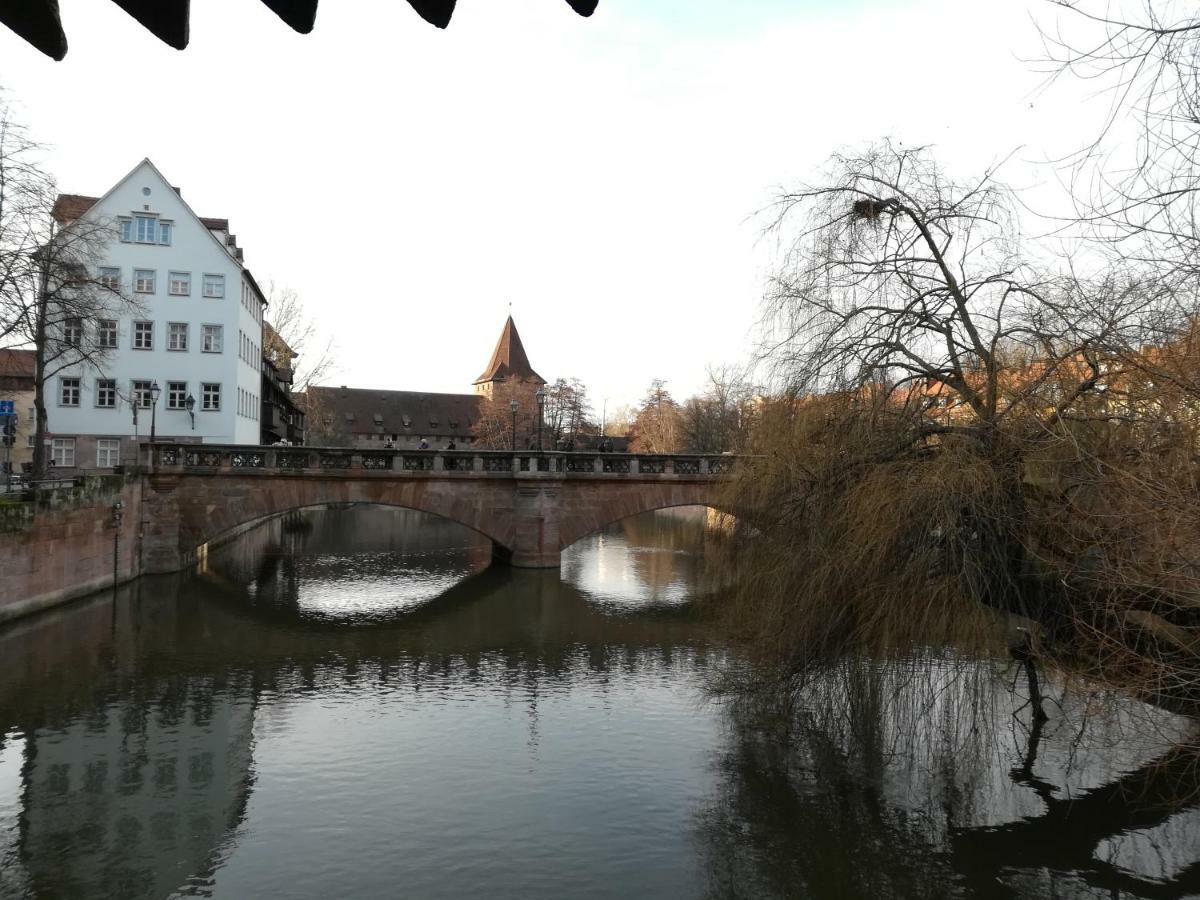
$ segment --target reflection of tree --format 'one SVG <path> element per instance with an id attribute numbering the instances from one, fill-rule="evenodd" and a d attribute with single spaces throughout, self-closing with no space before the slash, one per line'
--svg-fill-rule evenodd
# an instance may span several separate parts
<path id="1" fill-rule="evenodd" d="M 1195 752 L 1179 745 L 1122 773 L 1098 772 L 1094 763 L 1071 759 L 1075 747 L 1060 747 L 1047 737 L 1047 724 L 1031 716 L 1025 744 L 1014 748 L 1003 743 L 1007 725 L 1018 706 L 981 667 L 954 672 L 937 660 L 841 663 L 817 674 L 781 709 L 742 702 L 732 708 L 733 742 L 720 767 L 722 790 L 700 819 L 712 897 L 943 897 L 1092 896 L 1095 888 L 1127 897 L 1174 898 L 1200 894 L 1200 862 L 1187 859 L 1191 847 L 1156 847 L 1175 867 L 1168 878 L 1150 878 L 1100 858 L 1100 849 L 1110 839 L 1155 828 L 1200 803 L 1200 768 Z M 1094 714 L 1127 718 L 1128 707 Z"/>

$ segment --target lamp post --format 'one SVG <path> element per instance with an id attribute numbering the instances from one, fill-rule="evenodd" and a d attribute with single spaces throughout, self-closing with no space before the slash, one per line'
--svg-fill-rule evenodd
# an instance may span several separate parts
<path id="1" fill-rule="evenodd" d="M 537 401 L 538 409 L 538 420 L 537 449 L 539 453 L 542 452 L 542 436 L 544 407 L 546 399 L 546 391 L 540 387 L 535 396 Z"/>
<path id="2" fill-rule="evenodd" d="M 151 407 L 152 416 L 150 438 L 150 442 L 154 444 L 156 437 L 156 406 L 161 390 L 156 380 L 151 385 L 150 389 Z"/>
<path id="3" fill-rule="evenodd" d="M 510 399 L 510 407 L 512 418 L 511 443 L 513 453 L 516 449 L 516 437 L 515 433 L 516 427 L 516 419 L 519 406 L 517 399 Z"/>
<path id="4" fill-rule="evenodd" d="M 194 426 L 195 420 L 194 416 L 195 398 L 189 392 L 185 400 L 185 408 L 189 415 L 191 422 L 191 430 L 194 431 Z"/>

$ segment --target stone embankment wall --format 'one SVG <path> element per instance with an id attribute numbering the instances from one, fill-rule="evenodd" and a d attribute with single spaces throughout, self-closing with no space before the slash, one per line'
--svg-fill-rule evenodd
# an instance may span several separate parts
<path id="1" fill-rule="evenodd" d="M 126 581 L 140 574 L 137 553 L 141 517 L 141 492 L 137 477 L 109 476 L 85 479 L 80 485 L 39 493 L 35 501 L 0 502 L 0 621 L 12 619 L 113 585 L 114 538 L 119 538 L 118 581 Z M 113 507 L 119 500 L 123 504 L 120 529 L 114 525 Z"/>

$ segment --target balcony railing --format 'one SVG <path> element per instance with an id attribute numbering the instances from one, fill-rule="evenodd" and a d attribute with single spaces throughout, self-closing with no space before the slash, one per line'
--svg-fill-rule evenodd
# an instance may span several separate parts
<path id="1" fill-rule="evenodd" d="M 738 464 L 739 457 L 728 455 L 715 456 L 683 454 L 653 455 L 577 453 L 556 451 L 368 450 L 344 448 L 228 446 L 202 444 L 142 443 L 139 460 L 155 473 L 184 472 L 199 474 L 225 472 L 238 474 L 255 471 L 285 475 L 305 475 L 315 477 L 339 477 L 356 474 L 402 477 L 452 477 L 647 478 L 708 478 L 729 476 Z"/>

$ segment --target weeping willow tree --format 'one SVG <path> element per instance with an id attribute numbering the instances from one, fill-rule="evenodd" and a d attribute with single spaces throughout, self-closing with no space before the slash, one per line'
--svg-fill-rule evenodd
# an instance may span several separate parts
<path id="1" fill-rule="evenodd" d="M 1195 295 L 1179 284 L 1152 280 L 1097 258 L 1090 276 L 1085 258 L 1058 269 L 1020 234 L 1016 200 L 991 171 L 970 182 L 948 178 L 926 149 L 883 144 L 833 158 L 822 182 L 780 196 L 770 227 L 786 249 L 765 303 L 766 359 L 779 390 L 761 409 L 750 445 L 758 458 L 731 484 L 728 502 L 749 525 L 734 540 L 729 564 L 737 574 L 729 622 L 763 672 L 786 678 L 849 645 L 905 650 L 917 641 L 991 641 L 997 614 L 1026 620 L 1040 652 L 1070 653 L 1148 690 L 1186 693 L 1199 646 L 1187 630 L 1200 610 L 1200 521 L 1194 501 L 1200 378 L 1194 351 Z"/>

